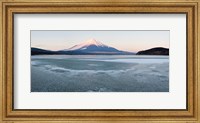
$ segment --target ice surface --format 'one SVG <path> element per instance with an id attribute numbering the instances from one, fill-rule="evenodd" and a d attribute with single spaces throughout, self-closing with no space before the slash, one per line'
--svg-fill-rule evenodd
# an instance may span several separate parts
<path id="1" fill-rule="evenodd" d="M 112 56 L 83 56 L 53 55 L 45 55 L 41 56 L 32 56 L 31 61 L 31 91 L 34 92 L 169 92 L 169 61 L 168 56 Z"/>
<path id="2" fill-rule="evenodd" d="M 170 61 L 167 59 L 113 59 L 111 60 L 92 60 L 95 61 L 100 61 L 111 62 L 115 62 L 130 63 L 136 63 L 145 64 L 160 63 L 166 63 L 164 62 L 168 63 Z"/>

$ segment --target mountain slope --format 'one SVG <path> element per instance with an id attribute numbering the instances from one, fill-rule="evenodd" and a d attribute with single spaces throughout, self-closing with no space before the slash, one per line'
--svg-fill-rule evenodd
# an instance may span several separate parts
<path id="1" fill-rule="evenodd" d="M 136 56 L 137 55 L 169 55 L 169 49 L 167 48 L 159 47 L 155 47 L 157 48 L 152 48 L 150 49 L 137 52 Z"/>
<path id="2" fill-rule="evenodd" d="M 84 42 L 74 46 L 66 50 L 60 50 L 63 52 L 69 52 L 73 54 L 93 54 L 97 55 L 101 54 L 104 55 L 109 54 L 113 55 L 128 54 L 135 54 L 133 53 L 127 52 L 118 50 L 118 49 L 108 46 L 100 42 L 95 40 L 96 39 L 91 39 L 89 40 L 88 40 Z"/>
<path id="3" fill-rule="evenodd" d="M 69 50 L 84 50 L 88 48 L 90 46 L 103 47 L 109 47 L 105 45 L 100 42 L 99 42 L 94 39 L 89 39 L 91 40 L 88 40 L 80 44 L 74 46 L 68 49 Z"/>

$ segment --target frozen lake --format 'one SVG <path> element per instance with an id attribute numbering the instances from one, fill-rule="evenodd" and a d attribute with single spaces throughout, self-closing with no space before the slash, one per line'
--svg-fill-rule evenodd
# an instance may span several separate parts
<path id="1" fill-rule="evenodd" d="M 31 56 L 31 92 L 169 92 L 169 56 L 154 56 L 132 55 L 37 55 L 35 56 Z"/>

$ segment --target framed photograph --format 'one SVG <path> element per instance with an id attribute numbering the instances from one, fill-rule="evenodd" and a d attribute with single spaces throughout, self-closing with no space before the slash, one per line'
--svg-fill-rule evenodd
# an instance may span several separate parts
<path id="1" fill-rule="evenodd" d="M 169 30 L 144 30 L 99 30 L 71 30 L 73 31 L 65 30 L 32 30 L 30 36 L 31 34 L 31 92 L 169 92 L 169 38 L 170 40 Z M 102 39 L 100 41 L 95 38 Z M 111 44 L 109 46 L 105 43 Z M 90 37 L 96 37 L 94 38 L 88 38 Z"/>
<path id="2" fill-rule="evenodd" d="M 199 74 L 200 53 L 199 33 L 200 29 L 199 25 L 200 0 L 189 1 L 185 0 L 159 1 L 154 1 L 146 0 L 140 1 L 130 0 L 126 1 L 118 0 L 113 2 L 85 0 L 83 1 L 46 0 L 42 1 L 36 0 L 32 1 L 24 0 L 7 0 L 1 2 L 0 35 L 1 41 L 0 45 L 1 69 L 0 75 L 1 79 L 0 87 L 0 121 L 4 123 L 9 122 L 19 123 L 24 122 L 62 122 L 111 122 L 115 121 L 122 122 L 195 122 L 200 123 L 199 115 L 200 106 L 199 95 L 200 91 Z"/>

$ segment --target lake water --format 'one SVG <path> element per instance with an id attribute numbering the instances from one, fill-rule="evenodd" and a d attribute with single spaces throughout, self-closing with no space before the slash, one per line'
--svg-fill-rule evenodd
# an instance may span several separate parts
<path id="1" fill-rule="evenodd" d="M 162 56 L 124 55 L 37 55 L 35 56 L 31 56 L 31 92 L 169 92 L 169 56 Z"/>

